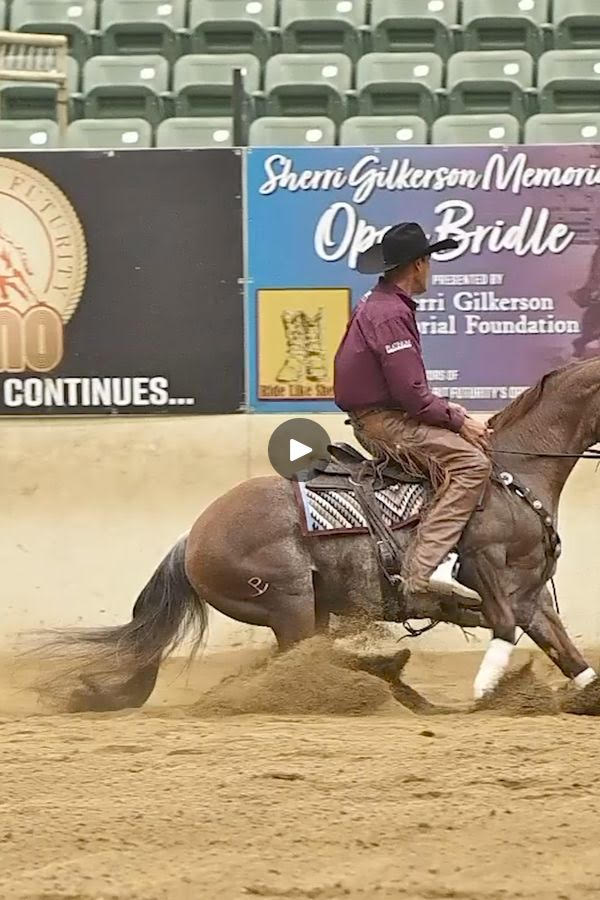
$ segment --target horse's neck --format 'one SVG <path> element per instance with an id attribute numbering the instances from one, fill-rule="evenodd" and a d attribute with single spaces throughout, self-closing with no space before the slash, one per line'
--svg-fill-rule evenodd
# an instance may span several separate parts
<path id="1" fill-rule="evenodd" d="M 546 456 L 523 456 L 496 453 L 495 458 L 499 466 L 519 477 L 544 504 L 548 508 L 556 510 L 565 483 L 577 461 L 576 457 L 596 442 L 593 432 L 593 417 L 586 415 L 583 400 L 587 393 L 583 391 L 578 396 L 561 392 L 561 384 L 556 384 L 540 401 L 517 422 L 498 429 L 493 436 L 493 447 L 498 450 L 524 451 L 534 454 L 567 454 L 566 458 Z"/>

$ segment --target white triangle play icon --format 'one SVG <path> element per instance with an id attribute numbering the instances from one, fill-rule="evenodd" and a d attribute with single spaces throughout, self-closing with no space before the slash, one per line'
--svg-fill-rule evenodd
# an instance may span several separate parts
<path id="1" fill-rule="evenodd" d="M 290 439 L 289 444 L 289 458 L 290 462 L 295 461 L 312 452 L 312 448 L 309 446 L 294 439 Z"/>

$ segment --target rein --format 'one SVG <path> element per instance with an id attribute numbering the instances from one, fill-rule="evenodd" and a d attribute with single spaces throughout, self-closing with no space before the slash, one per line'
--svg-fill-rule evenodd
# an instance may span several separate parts
<path id="1" fill-rule="evenodd" d="M 501 453 L 509 455 L 524 456 L 536 458 L 558 458 L 581 459 L 593 459 L 600 460 L 600 450 L 588 449 L 579 454 L 575 453 L 554 453 L 508 450 L 507 450 L 493 447 L 489 452 L 493 454 Z"/>

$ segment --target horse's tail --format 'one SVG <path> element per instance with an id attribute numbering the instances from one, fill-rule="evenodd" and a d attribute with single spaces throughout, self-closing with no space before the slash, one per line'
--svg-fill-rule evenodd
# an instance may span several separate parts
<path id="1" fill-rule="evenodd" d="M 68 705 L 71 710 L 96 709 L 116 709 L 143 704 L 152 691 L 161 661 L 178 647 L 186 636 L 191 640 L 191 657 L 198 650 L 208 626 L 208 608 L 187 577 L 185 567 L 186 535 L 177 542 L 160 564 L 136 600 L 131 621 L 122 626 L 65 630 L 56 634 L 50 646 L 69 662 L 69 672 L 65 673 L 64 667 L 52 686 L 55 690 L 59 678 L 64 684 L 65 674 L 78 675 L 80 683 L 75 690 L 70 691 Z"/>

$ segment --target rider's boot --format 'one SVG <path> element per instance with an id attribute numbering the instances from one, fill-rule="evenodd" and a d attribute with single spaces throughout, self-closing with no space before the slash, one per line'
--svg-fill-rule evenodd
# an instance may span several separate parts
<path id="1" fill-rule="evenodd" d="M 305 373 L 305 367 L 306 355 L 303 312 L 295 310 L 286 310 L 280 315 L 284 327 L 286 343 L 286 355 L 285 360 L 276 377 L 277 382 L 294 382 L 301 381 Z"/>
<path id="2" fill-rule="evenodd" d="M 306 371 L 307 379 L 311 381 L 323 381 L 327 379 L 328 372 L 323 344 L 322 325 L 323 309 L 321 308 L 312 318 L 304 313 L 304 322 L 306 342 L 306 351 L 307 355 L 306 364 Z"/>
<path id="3" fill-rule="evenodd" d="M 403 591 L 405 595 L 415 597 L 433 594 L 459 599 L 462 605 L 472 605 L 477 608 L 481 603 L 481 599 L 477 593 L 463 585 L 454 577 L 454 571 L 456 560 L 456 555 L 452 554 L 439 565 L 429 578 L 410 575 L 403 580 Z M 470 601 L 470 604 L 465 604 L 465 601 Z"/>

